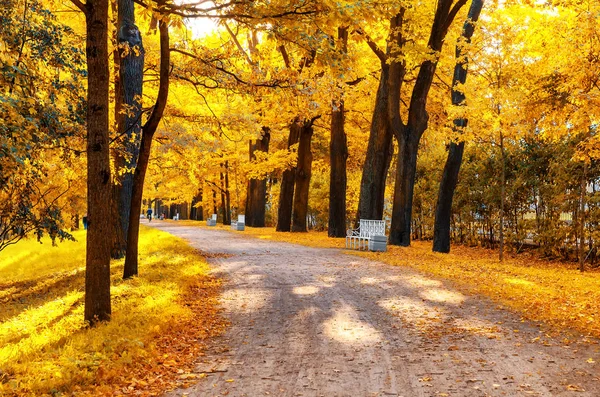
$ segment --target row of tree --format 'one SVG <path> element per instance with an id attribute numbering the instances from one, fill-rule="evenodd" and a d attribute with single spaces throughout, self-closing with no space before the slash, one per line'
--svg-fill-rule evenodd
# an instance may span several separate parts
<path id="1" fill-rule="evenodd" d="M 517 245 L 539 244 L 554 253 L 568 241 L 576 242 L 580 260 L 584 259 L 584 239 L 593 248 L 594 208 L 594 171 L 598 86 L 598 5 L 590 1 L 543 3 L 492 0 L 485 9 L 482 0 L 438 0 L 425 5 L 406 0 L 395 7 L 374 2 L 218 2 L 194 4 L 124 0 L 53 1 L 11 0 L 0 17 L 15 28 L 1 31 L 2 120 L 1 248 L 32 232 L 68 239 L 66 216 L 88 211 L 85 319 L 92 323 L 110 318 L 110 259 L 125 256 L 125 278 L 137 275 L 137 246 L 142 196 L 173 202 L 191 201 L 195 220 L 219 210 L 226 224 L 234 213 L 245 213 L 250 226 L 276 225 L 278 231 L 304 232 L 310 227 L 327 227 L 330 237 L 342 237 L 354 219 L 390 219 L 390 244 L 409 245 L 412 238 L 434 238 L 434 251 L 449 252 L 451 235 L 459 242 L 485 241 L 503 248 L 505 239 Z M 199 37 L 193 32 L 206 17 L 219 21 L 212 33 Z M 552 232 L 567 228 L 567 236 L 551 237 Z M 82 175 L 88 186 L 82 190 Z"/>

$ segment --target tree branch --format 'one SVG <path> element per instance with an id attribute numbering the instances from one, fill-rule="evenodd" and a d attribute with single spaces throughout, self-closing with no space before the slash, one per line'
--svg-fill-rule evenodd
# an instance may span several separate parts
<path id="1" fill-rule="evenodd" d="M 379 59 L 383 63 L 387 62 L 387 56 L 384 51 L 379 48 L 379 47 L 372 38 L 361 29 L 358 29 L 354 31 L 360 35 L 364 37 L 368 45 Z"/>
<path id="2" fill-rule="evenodd" d="M 79 10 L 85 14 L 87 14 L 87 12 L 86 5 L 84 4 L 79 0 L 71 0 L 71 1 Z"/>

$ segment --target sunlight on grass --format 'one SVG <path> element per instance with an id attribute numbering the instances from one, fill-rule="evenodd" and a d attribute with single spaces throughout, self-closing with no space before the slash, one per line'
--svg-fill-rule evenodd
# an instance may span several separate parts
<path id="1" fill-rule="evenodd" d="M 5 283 L 13 283 L 21 281 L 29 281 L 42 278 L 49 275 L 53 275 L 58 272 L 65 272 L 85 266 L 85 244 L 86 236 L 85 231 L 80 230 L 72 233 L 77 241 L 64 241 L 53 247 L 49 238 L 42 239 L 42 244 L 35 239 L 27 239 L 8 247 L 0 252 L 0 291 Z"/>
<path id="2" fill-rule="evenodd" d="M 217 293 L 220 283 L 208 275 L 209 267 L 201 256 L 183 241 L 163 232 L 142 227 L 140 239 L 140 276 L 126 281 L 121 280 L 123 260 L 111 263 L 113 284 L 111 288 L 113 311 L 111 322 L 89 329 L 83 323 L 83 299 L 84 273 L 81 268 L 85 255 L 85 234 L 76 232 L 79 241 L 61 244 L 57 247 L 28 240 L 11 247 L 0 260 L 0 283 L 3 293 L 0 297 L 0 361 L 0 395 L 39 395 L 90 391 L 95 395 L 113 395 L 117 392 L 147 390 L 141 394 L 158 394 L 177 380 L 177 368 L 191 369 L 194 352 L 201 348 L 196 340 L 221 333 L 225 325 L 217 313 Z"/>

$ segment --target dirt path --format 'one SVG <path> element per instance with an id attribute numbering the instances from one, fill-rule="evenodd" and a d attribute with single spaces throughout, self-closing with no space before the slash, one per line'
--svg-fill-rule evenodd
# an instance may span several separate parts
<path id="1" fill-rule="evenodd" d="M 225 336 L 217 340 L 201 360 L 196 372 L 207 375 L 192 388 L 172 391 L 168 396 L 405 396 L 600 396 L 600 355 L 598 345 L 580 340 L 567 344 L 547 336 L 537 326 L 520 321 L 518 316 L 495 308 L 493 304 L 477 296 L 465 296 L 442 282 L 405 269 L 369 261 L 332 249 L 320 249 L 255 239 L 223 231 L 157 222 L 154 226 L 186 239 L 195 247 L 210 254 L 230 254 L 209 259 L 226 281 L 222 301 L 225 314 L 231 321 L 231 327 Z"/>

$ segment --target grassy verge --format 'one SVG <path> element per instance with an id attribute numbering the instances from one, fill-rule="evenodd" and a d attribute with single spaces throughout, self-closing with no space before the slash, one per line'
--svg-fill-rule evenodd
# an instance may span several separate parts
<path id="1" fill-rule="evenodd" d="M 350 251 L 345 253 L 364 257 L 397 266 L 408 267 L 430 275 L 452 281 L 459 288 L 465 292 L 487 296 L 499 304 L 516 311 L 529 320 L 544 322 L 558 330 L 574 330 L 600 339 L 600 271 L 581 272 L 576 270 L 576 264 L 544 261 L 528 254 L 509 256 L 501 264 L 497 258 L 497 252 L 484 249 L 457 246 L 448 254 L 431 253 L 431 243 L 415 241 L 410 247 L 390 247 L 386 253 Z M 289 242 L 313 247 L 328 248 L 344 248 L 346 240 L 329 238 L 326 232 L 292 233 L 280 233 L 271 228 L 247 228 L 243 233 L 260 239 Z"/>
<path id="2" fill-rule="evenodd" d="M 85 238 L 84 232 L 75 233 L 78 243 L 68 242 L 53 248 L 49 243 L 40 244 L 34 241 L 24 241 L 3 251 L 0 258 L 0 395 L 52 395 L 78 393 L 100 395 L 114 395 L 120 393 L 135 393 L 155 395 L 177 384 L 195 378 L 191 371 L 194 360 L 200 353 L 202 339 L 221 333 L 226 325 L 218 314 L 216 299 L 220 282 L 208 275 L 209 267 L 200 255 L 183 241 L 168 234 L 149 228 L 142 228 L 140 243 L 140 276 L 131 280 L 121 281 L 123 261 L 112 261 L 112 288 L 113 316 L 110 322 L 91 329 L 85 327 L 83 320 L 83 305 Z"/>

